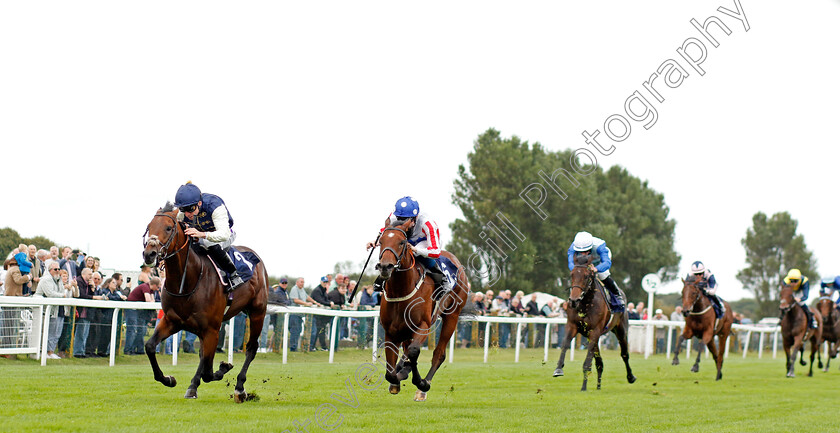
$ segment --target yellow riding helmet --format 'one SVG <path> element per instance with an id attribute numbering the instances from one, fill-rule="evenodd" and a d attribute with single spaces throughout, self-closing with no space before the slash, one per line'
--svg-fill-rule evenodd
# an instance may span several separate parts
<path id="1" fill-rule="evenodd" d="M 793 268 L 795 269 L 791 269 L 787 275 L 787 279 L 790 280 L 800 280 L 802 277 L 801 271 L 798 269 Z"/>

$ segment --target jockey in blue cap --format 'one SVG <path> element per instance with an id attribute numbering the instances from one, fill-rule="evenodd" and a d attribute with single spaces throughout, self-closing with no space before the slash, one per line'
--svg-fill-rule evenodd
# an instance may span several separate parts
<path id="1" fill-rule="evenodd" d="M 580 232 L 576 234 L 573 242 L 568 249 L 568 265 L 570 272 L 574 267 L 575 261 L 575 257 L 582 254 L 595 256 L 591 266 L 597 273 L 598 278 L 612 295 L 613 301 L 610 306 L 611 312 L 616 313 L 620 313 L 624 311 L 624 301 L 620 295 L 619 289 L 610 275 L 611 261 L 611 251 L 607 246 L 605 241 L 599 238 L 593 236 L 587 232 Z"/>
<path id="2" fill-rule="evenodd" d="M 840 276 L 833 277 L 826 277 L 821 280 L 820 287 L 820 295 L 825 296 L 831 298 L 834 292 L 840 290 Z M 840 297 L 835 301 L 835 302 L 839 309 L 840 307 Z"/>
<path id="3" fill-rule="evenodd" d="M 814 317 L 814 316 L 806 302 L 808 298 L 810 285 L 808 278 L 802 275 L 800 269 L 791 269 L 784 279 L 785 284 L 792 286 L 794 300 L 799 304 L 806 314 L 810 329 L 817 329 L 818 325 Z"/>
<path id="4" fill-rule="evenodd" d="M 714 274 L 709 271 L 701 261 L 696 261 L 691 264 L 690 273 L 686 279 L 689 280 L 694 279 L 695 285 L 713 304 L 716 318 L 721 318 L 723 314 L 723 308 L 721 300 L 715 293 L 718 287 Z M 684 314 L 688 314 L 687 310 Z"/>
<path id="5" fill-rule="evenodd" d="M 242 278 L 238 275 L 234 263 L 227 253 L 236 238 L 236 234 L 232 228 L 234 222 L 223 200 L 215 195 L 201 192 L 197 186 L 190 182 L 178 188 L 175 198 L 175 205 L 180 210 L 176 219 L 186 221 L 190 226 L 185 230 L 185 234 L 198 239 L 198 243 L 221 269 L 227 273 L 231 284 L 226 288 L 226 292 L 230 292 L 243 284 Z"/>
<path id="6" fill-rule="evenodd" d="M 395 205 L 395 209 L 386 219 L 384 227 L 380 229 L 380 233 L 395 223 L 403 223 L 409 219 L 415 223 L 407 234 L 409 243 L 417 261 L 421 263 L 430 273 L 436 288 L 442 288 L 443 292 L 451 289 L 451 285 L 440 269 L 437 260 L 440 256 L 442 248 L 437 224 L 425 214 L 420 212 L 419 203 L 409 196 L 398 199 Z M 374 283 L 374 291 L 381 291 L 383 281 L 378 276 Z M 374 242 L 367 243 L 367 250 L 379 245 Z"/>

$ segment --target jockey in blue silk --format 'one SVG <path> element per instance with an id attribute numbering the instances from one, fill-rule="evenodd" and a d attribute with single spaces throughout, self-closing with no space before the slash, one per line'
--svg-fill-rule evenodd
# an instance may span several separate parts
<path id="1" fill-rule="evenodd" d="M 784 279 L 784 283 L 792 286 L 794 299 L 802 308 L 806 314 L 810 329 L 816 329 L 818 325 L 806 302 L 809 294 L 809 286 L 810 286 L 808 278 L 802 275 L 799 269 L 791 269 Z"/>
<path id="2" fill-rule="evenodd" d="M 701 290 L 702 292 L 713 304 L 716 318 L 720 319 L 723 315 L 723 308 L 721 300 L 715 293 L 718 287 L 715 277 L 705 266 L 701 261 L 694 261 L 691 266 L 690 273 L 687 277 L 687 279 L 694 278 L 695 286 Z"/>
<path id="3" fill-rule="evenodd" d="M 568 249 L 568 266 L 570 271 L 574 268 L 575 264 L 574 258 L 579 255 L 593 255 L 594 259 L 590 267 L 597 272 L 597 278 L 602 281 L 604 286 L 612 295 L 610 309 L 612 313 L 620 313 L 624 311 L 624 302 L 620 295 L 619 289 L 610 275 L 611 262 L 611 251 L 607 246 L 605 241 L 599 238 L 593 236 L 587 232 L 580 232 L 576 234 L 573 242 Z"/>
<path id="4" fill-rule="evenodd" d="M 391 227 L 395 224 L 402 224 L 409 220 L 414 221 L 414 227 L 407 233 L 409 245 L 416 258 L 429 272 L 429 276 L 433 279 L 436 288 L 441 288 L 444 292 L 451 289 L 451 284 L 440 268 L 438 262 L 442 249 L 438 227 L 436 222 L 420 211 L 419 203 L 410 196 L 405 196 L 396 202 L 394 211 L 389 215 L 385 222 L 385 226 L 380 229 L 381 234 L 387 227 Z M 383 281 L 379 275 L 374 282 L 374 291 L 381 291 Z M 379 245 L 373 242 L 367 243 L 367 250 Z"/>
<path id="5" fill-rule="evenodd" d="M 826 277 L 821 280 L 820 287 L 820 295 L 825 296 L 831 298 L 834 292 L 840 290 L 840 276 L 833 277 Z M 840 297 L 835 301 L 835 302 L 839 309 L 840 307 Z"/>
<path id="6" fill-rule="evenodd" d="M 175 197 L 175 206 L 179 208 L 177 220 L 187 222 L 190 226 L 184 231 L 186 235 L 198 239 L 198 243 L 221 269 L 227 273 L 231 284 L 226 288 L 226 292 L 230 292 L 243 284 L 243 280 L 238 274 L 234 263 L 227 253 L 236 238 L 233 228 L 233 220 L 223 200 L 215 195 L 201 192 L 197 186 L 190 182 L 179 187 Z"/>

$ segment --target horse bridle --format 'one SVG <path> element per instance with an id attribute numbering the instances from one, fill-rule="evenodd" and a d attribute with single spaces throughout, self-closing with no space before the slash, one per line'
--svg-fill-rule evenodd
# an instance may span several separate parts
<path id="1" fill-rule="evenodd" d="M 390 251 L 396 257 L 397 261 L 395 271 L 405 271 L 413 268 L 413 264 L 406 268 L 401 268 L 401 262 L 406 252 L 409 248 L 408 236 L 406 232 L 400 228 L 394 227 L 388 227 L 383 230 L 382 235 L 383 235 L 388 231 L 396 231 L 402 234 L 405 239 L 404 241 L 403 248 L 398 255 L 396 250 L 390 247 L 380 248 L 379 261 L 381 262 L 383 256 L 385 252 Z"/>
<path id="2" fill-rule="evenodd" d="M 691 314 L 697 303 L 701 298 L 703 292 L 701 291 L 703 290 L 696 286 L 696 281 L 692 281 L 694 282 L 689 282 L 689 285 L 693 287 L 697 290 L 697 293 L 689 308 L 687 309 L 686 314 Z"/>
<path id="3" fill-rule="evenodd" d="M 168 251 L 169 247 L 177 236 L 178 232 L 179 223 L 176 218 L 169 214 L 162 212 L 158 212 L 154 217 L 164 216 L 170 218 L 174 225 L 173 232 L 169 238 L 158 251 L 158 255 L 157 262 L 164 261 L 176 255 L 186 247 L 190 246 L 193 240 L 192 236 L 186 236 L 187 240 L 183 245 L 171 253 L 163 254 L 163 252 Z M 189 249 L 187 250 L 187 257 L 182 274 L 178 293 L 173 293 L 164 286 L 163 290 L 170 295 L 178 297 L 185 297 L 190 296 L 198 289 L 198 281 L 192 291 L 188 293 L 183 293 L 186 275 L 186 264 L 189 259 Z M 198 280 L 200 281 L 203 275 L 204 263 L 205 262 L 201 261 L 201 268 Z M 145 236 L 149 233 L 148 225 L 146 231 L 143 236 L 145 248 L 148 243 Z"/>
<path id="4" fill-rule="evenodd" d="M 589 273 L 588 265 L 575 265 L 575 268 L 581 267 L 582 268 L 586 268 L 587 272 L 585 287 L 577 285 L 571 285 L 569 289 L 570 291 L 576 287 L 581 289 L 581 295 L 580 299 L 583 299 L 584 296 L 588 291 L 593 284 L 594 276 L 594 271 Z"/>
<path id="5" fill-rule="evenodd" d="M 174 225 L 172 233 L 165 243 L 164 242 L 158 250 L 159 257 L 158 261 L 169 259 L 177 254 L 191 243 L 192 237 L 186 235 L 186 243 L 171 253 L 168 253 L 169 247 L 177 236 L 179 224 L 175 217 L 167 213 L 159 212 L 154 216 L 156 217 L 164 216 L 171 219 Z M 143 234 L 143 245 L 145 249 L 149 241 L 154 240 L 160 243 L 160 242 L 156 235 L 151 236 L 148 241 L 146 237 L 149 233 L 149 226 Z"/>

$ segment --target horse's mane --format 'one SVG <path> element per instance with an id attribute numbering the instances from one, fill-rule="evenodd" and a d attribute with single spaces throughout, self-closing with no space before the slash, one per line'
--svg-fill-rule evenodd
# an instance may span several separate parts
<path id="1" fill-rule="evenodd" d="M 398 219 L 391 223 L 390 227 L 396 227 L 401 226 L 407 222 L 409 220 L 407 219 Z"/>
<path id="2" fill-rule="evenodd" d="M 174 210 L 175 210 L 174 204 L 168 201 L 167 201 L 165 205 L 160 209 L 160 212 L 167 213 L 165 212 L 170 212 Z"/>

